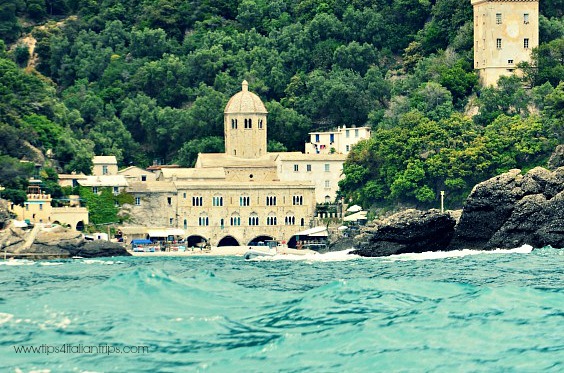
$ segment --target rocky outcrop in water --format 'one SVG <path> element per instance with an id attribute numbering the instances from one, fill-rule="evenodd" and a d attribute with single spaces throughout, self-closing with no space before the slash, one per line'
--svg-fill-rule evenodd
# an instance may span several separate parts
<path id="1" fill-rule="evenodd" d="M 124 256 L 132 255 L 120 244 L 102 240 L 92 241 L 85 240 L 81 232 L 76 231 L 59 226 L 42 230 L 37 228 L 35 232 L 18 228 L 10 227 L 0 232 L 0 255 L 3 256 L 6 251 L 9 257 L 22 258 L 41 259 L 64 258 L 76 256 L 80 256 L 86 258 L 101 257 Z"/>
<path id="2" fill-rule="evenodd" d="M 364 256 L 385 256 L 410 252 L 440 251 L 446 249 L 454 233 L 455 219 L 447 213 L 442 213 L 438 210 L 423 211 L 411 209 L 396 214 L 386 219 L 374 221 L 362 229 L 361 234 L 354 238 L 355 250 L 350 253 Z"/>
<path id="3" fill-rule="evenodd" d="M 564 248 L 564 166 L 552 171 L 538 167 L 522 175 L 520 170 L 515 169 L 476 185 L 467 199 L 457 224 L 454 215 L 441 214 L 436 210 L 426 211 L 408 210 L 394 215 L 389 218 L 369 223 L 355 239 L 355 253 L 364 256 L 383 256 L 408 252 L 440 251 L 444 250 L 514 248 L 527 244 L 539 248 L 549 245 L 558 248 Z"/>
<path id="4" fill-rule="evenodd" d="M 512 248 L 527 244 L 537 247 L 541 247 L 549 245 L 560 248 L 564 246 L 564 166 L 552 171 L 539 167 L 530 170 L 526 175 L 521 175 L 520 170 L 513 170 L 476 185 L 467 199 L 458 225 L 449 249 L 479 249 Z"/>

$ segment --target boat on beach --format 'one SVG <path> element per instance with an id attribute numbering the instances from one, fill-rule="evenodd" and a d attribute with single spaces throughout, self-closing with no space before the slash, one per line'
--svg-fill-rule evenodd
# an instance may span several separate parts
<path id="1" fill-rule="evenodd" d="M 265 242 L 260 241 L 256 247 L 251 247 L 244 253 L 243 257 L 247 260 L 259 257 L 270 257 L 275 256 L 278 252 L 277 247 L 278 249 L 279 242 L 275 240 L 269 240 Z"/>

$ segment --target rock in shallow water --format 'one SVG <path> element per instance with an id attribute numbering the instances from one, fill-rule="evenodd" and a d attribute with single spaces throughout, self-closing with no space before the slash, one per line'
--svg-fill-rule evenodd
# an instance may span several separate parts
<path id="1" fill-rule="evenodd" d="M 438 251 L 446 249 L 454 233 L 455 219 L 447 213 L 442 213 L 436 209 L 425 211 L 411 209 L 395 214 L 388 218 L 372 222 L 363 229 L 360 235 L 355 238 L 355 250 L 350 253 L 368 257 L 383 256 L 412 252 Z"/>

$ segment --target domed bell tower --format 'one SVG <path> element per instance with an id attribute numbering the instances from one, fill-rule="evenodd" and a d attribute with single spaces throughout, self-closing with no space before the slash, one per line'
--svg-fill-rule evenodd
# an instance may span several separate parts
<path id="1" fill-rule="evenodd" d="M 245 79 L 242 83 L 242 90 L 231 97 L 225 108 L 224 113 L 225 153 L 228 155 L 243 158 L 254 159 L 259 158 L 267 153 L 267 111 L 261 99 L 255 94 L 248 91 L 248 83 Z"/>

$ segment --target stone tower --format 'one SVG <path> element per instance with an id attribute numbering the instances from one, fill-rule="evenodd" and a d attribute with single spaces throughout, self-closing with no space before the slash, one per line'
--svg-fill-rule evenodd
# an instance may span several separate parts
<path id="1" fill-rule="evenodd" d="M 474 16 L 474 67 L 479 73 L 481 84 L 486 86 L 495 85 L 500 76 L 510 75 L 516 72 L 517 64 L 523 61 L 530 61 L 532 49 L 538 46 L 539 40 L 539 0 L 471 0 Z"/>
<path id="2" fill-rule="evenodd" d="M 224 113 L 225 151 L 227 155 L 233 156 L 241 158 L 254 159 L 259 158 L 267 153 L 267 111 L 262 101 L 256 94 L 249 92 L 247 80 L 242 82 L 242 90 L 231 97 L 225 108 Z"/>

